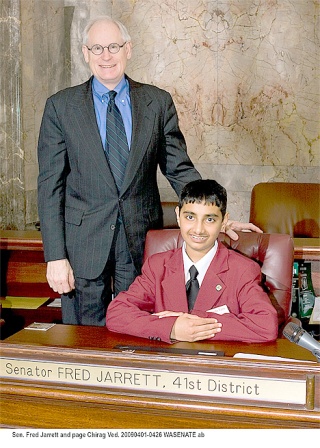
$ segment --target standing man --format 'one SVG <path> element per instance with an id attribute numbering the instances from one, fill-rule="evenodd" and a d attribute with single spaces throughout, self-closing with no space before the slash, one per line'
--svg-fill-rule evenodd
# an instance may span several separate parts
<path id="1" fill-rule="evenodd" d="M 60 91 L 47 100 L 40 131 L 38 148 L 39 168 L 38 189 L 40 222 L 47 268 L 47 279 L 51 288 L 62 295 L 62 316 L 64 324 L 93 325 L 105 326 L 106 307 L 112 299 L 111 283 L 116 296 L 121 290 L 126 290 L 140 272 L 146 232 L 162 226 L 162 212 L 157 180 L 158 165 L 178 196 L 184 184 L 201 178 L 187 155 L 185 141 L 179 128 L 176 110 L 169 93 L 154 86 L 138 83 L 125 76 L 126 65 L 132 54 L 131 38 L 123 24 L 108 17 L 101 17 L 90 22 L 85 29 L 82 49 L 84 57 L 92 73 L 92 77 L 83 84 Z M 248 228 L 254 230 L 254 226 L 232 224 L 235 230 Z"/>

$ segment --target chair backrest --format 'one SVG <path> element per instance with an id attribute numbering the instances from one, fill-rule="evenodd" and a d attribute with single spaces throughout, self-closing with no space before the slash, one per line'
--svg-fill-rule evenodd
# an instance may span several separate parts
<path id="1" fill-rule="evenodd" d="M 265 232 L 270 233 L 285 233 L 297 238 L 320 238 L 320 184 L 314 183 L 292 183 L 276 182 L 274 183 L 259 183 L 253 187 L 251 196 L 250 213 L 250 221 L 259 227 Z"/>
<path id="2" fill-rule="evenodd" d="M 175 209 L 178 204 L 178 202 L 162 202 L 161 204 L 163 212 L 163 228 L 166 229 L 175 229 L 179 228 L 177 221 L 175 210 Z"/>
<path id="3" fill-rule="evenodd" d="M 263 277 L 262 285 L 268 294 L 272 302 L 278 313 L 278 319 L 280 328 L 279 333 L 290 316 L 292 300 L 292 278 L 294 253 L 293 248 L 293 240 L 289 235 L 281 234 L 263 234 L 251 232 L 240 232 L 238 241 L 231 240 L 226 234 L 222 233 L 219 236 L 219 240 L 227 247 L 237 251 L 259 263 Z M 183 242 L 179 229 L 163 229 L 159 230 L 150 230 L 147 234 L 144 255 L 144 259 L 155 253 L 162 252 L 182 246 Z"/>

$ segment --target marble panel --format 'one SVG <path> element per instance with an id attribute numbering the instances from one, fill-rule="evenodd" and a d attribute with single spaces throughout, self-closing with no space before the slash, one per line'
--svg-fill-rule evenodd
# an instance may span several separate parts
<path id="1" fill-rule="evenodd" d="M 66 55 L 69 39 L 65 39 L 64 27 L 65 23 L 65 9 L 63 0 L 57 0 L 50 2 L 41 0 L 21 1 L 21 30 L 22 76 L 22 100 L 23 110 L 22 117 L 24 142 L 26 191 L 35 190 L 38 170 L 37 157 L 37 146 L 38 136 L 43 110 L 47 97 L 70 84 L 70 69 L 67 71 Z"/>
<path id="2" fill-rule="evenodd" d="M 146 82 L 154 83 L 170 91 L 174 97 L 191 154 L 195 163 L 268 165 L 289 165 L 316 166 L 319 161 L 319 121 L 313 120 L 319 118 L 318 98 L 311 93 L 319 90 L 319 79 L 315 74 L 319 69 L 319 39 L 315 22 L 317 15 L 317 5 L 312 1 L 253 2 L 249 0 L 235 1 L 204 1 L 182 2 L 170 1 L 128 2 L 123 0 L 116 3 L 113 10 L 131 29 L 134 43 L 134 55 L 129 68 L 131 75 Z"/>
<path id="3" fill-rule="evenodd" d="M 215 179 L 227 189 L 228 193 L 228 209 L 232 219 L 245 222 L 249 220 L 251 191 L 253 186 L 261 182 L 314 182 L 314 179 L 319 179 L 319 167 L 303 168 L 296 166 L 265 166 L 217 164 L 194 164 L 204 179 L 208 178 Z M 158 176 L 158 182 L 161 193 L 161 196 L 164 201 L 176 201 L 177 197 L 169 183 L 159 171 Z"/>
<path id="4" fill-rule="evenodd" d="M 24 227 L 25 216 L 24 193 L 24 171 L 21 124 L 21 65 L 20 42 L 20 14 L 19 1 L 15 0 L 12 1 L 4 0 L 0 4 L 0 64 L 2 75 L 0 78 L 0 109 L 0 181 L 1 185 L 0 196 L 0 228 L 17 229 Z"/>
<path id="5" fill-rule="evenodd" d="M 37 230 L 36 223 L 38 223 L 37 200 L 37 191 L 38 190 L 34 189 L 32 190 L 26 191 L 26 221 L 25 228 L 31 230 Z"/>

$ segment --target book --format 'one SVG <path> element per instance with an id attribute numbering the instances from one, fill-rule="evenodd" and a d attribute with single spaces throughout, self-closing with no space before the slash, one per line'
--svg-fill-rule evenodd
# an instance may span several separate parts
<path id="1" fill-rule="evenodd" d="M 292 299 L 291 316 L 294 317 L 298 317 L 299 313 L 299 263 L 294 261 L 293 268 L 292 291 Z"/>
<path id="2" fill-rule="evenodd" d="M 310 318 L 315 302 L 315 295 L 311 275 L 311 261 L 299 261 L 299 275 L 298 273 L 299 281 L 299 318 L 302 319 L 306 318 Z"/>

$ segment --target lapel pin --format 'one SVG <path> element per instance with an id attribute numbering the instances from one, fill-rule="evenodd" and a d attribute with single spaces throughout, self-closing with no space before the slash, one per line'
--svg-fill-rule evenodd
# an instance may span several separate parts
<path id="1" fill-rule="evenodd" d="M 216 290 L 219 291 L 223 288 L 222 287 L 219 283 L 217 286 L 216 284 Z"/>

